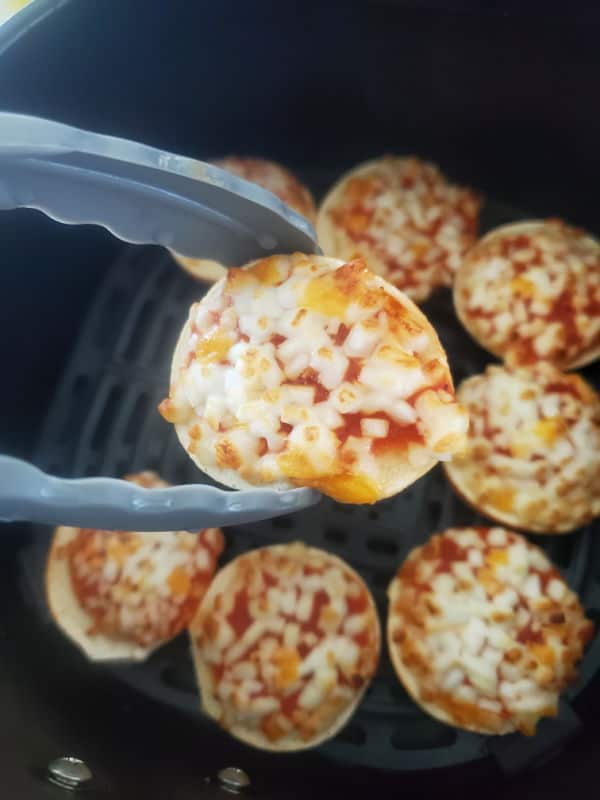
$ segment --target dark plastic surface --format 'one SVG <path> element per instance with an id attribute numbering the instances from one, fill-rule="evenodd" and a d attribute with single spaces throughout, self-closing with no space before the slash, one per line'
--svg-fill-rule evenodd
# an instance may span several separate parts
<path id="1" fill-rule="evenodd" d="M 164 251 L 153 248 L 129 248 L 109 272 L 91 310 L 50 411 L 35 461 L 43 468 L 63 476 L 118 475 L 138 469 L 155 469 L 171 482 L 197 482 L 201 476 L 155 408 L 167 390 L 170 355 L 190 304 L 204 289 L 181 271 Z M 559 718 L 542 722 L 538 735 L 533 740 L 516 735 L 494 740 L 441 725 L 418 709 L 397 681 L 385 652 L 377 675 L 357 715 L 335 739 L 319 749 L 322 754 L 344 764 L 369 766 L 386 770 L 419 770 L 463 764 L 492 755 L 505 772 L 514 773 L 543 759 L 563 745 L 579 727 L 569 703 L 600 666 L 600 641 L 597 637 L 584 658 L 581 683 L 567 694 Z M 327 499 L 314 509 L 262 523 L 227 529 L 226 559 L 263 544 L 300 539 L 338 554 L 361 572 L 373 591 L 383 621 L 386 613 L 385 590 L 396 568 L 411 548 L 424 542 L 430 534 L 453 524 L 470 524 L 483 521 L 454 496 L 439 468 L 400 495 L 371 507 L 343 506 Z M 185 637 L 181 637 L 140 665 L 114 667 L 110 670 L 124 682 L 160 702 L 191 715 L 201 727 L 212 726 L 198 711 L 198 699 Z M 593 532 L 591 527 L 566 537 L 535 537 L 565 574 L 588 608 L 600 610 L 600 598 L 595 579 L 598 568 L 590 554 Z M 449 291 L 440 291 L 424 306 L 447 348 L 456 381 L 481 370 L 490 358 L 468 338 L 455 319 Z M 26 576 L 43 609 L 40 589 L 46 544 L 40 538 L 25 557 Z M 483 228 L 520 216 L 516 211 L 489 203 L 483 216 Z M 598 369 L 587 370 L 588 377 L 598 376 Z"/>

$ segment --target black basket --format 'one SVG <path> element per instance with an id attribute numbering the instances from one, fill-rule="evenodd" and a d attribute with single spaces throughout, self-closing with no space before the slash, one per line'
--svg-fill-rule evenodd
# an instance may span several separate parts
<path id="1" fill-rule="evenodd" d="M 168 373 L 172 351 L 190 305 L 205 289 L 175 266 L 170 256 L 160 248 L 129 248 L 111 268 L 88 316 L 48 414 L 34 462 L 46 470 L 66 477 L 100 475 L 117 476 L 144 469 L 153 469 L 172 484 L 205 481 L 179 444 L 171 426 L 164 422 L 155 408 L 168 391 Z M 397 771 L 419 770 L 463 764 L 492 755 L 506 772 L 515 772 L 553 754 L 579 726 L 570 703 L 600 666 L 600 638 L 595 639 L 586 653 L 578 685 L 565 693 L 558 718 L 541 722 L 537 736 L 529 740 L 519 734 L 498 738 L 481 736 L 447 726 L 422 713 L 395 678 L 387 653 L 383 651 L 379 670 L 355 717 L 334 739 L 319 748 L 320 753 L 339 762 Z M 425 542 L 431 534 L 452 525 L 481 524 L 483 520 L 456 497 L 438 467 L 400 495 L 370 507 L 343 506 L 325 498 L 317 507 L 270 521 L 227 529 L 224 561 L 260 545 L 300 540 L 335 553 L 354 567 L 371 587 L 383 622 L 387 614 L 385 590 L 399 564 L 412 548 Z M 201 713 L 186 636 L 181 636 L 141 664 L 105 666 L 121 680 L 158 701 L 191 715 L 207 729 L 214 724 Z M 600 590 L 595 578 L 599 557 L 592 538 L 600 535 L 599 524 L 562 537 L 533 537 L 549 554 L 592 615 L 600 609 Z M 456 382 L 483 369 L 491 358 L 470 339 L 456 320 L 449 291 L 440 289 L 424 306 L 447 350 Z M 22 556 L 28 591 L 51 627 L 43 596 L 43 574 L 48 542 L 47 530 Z M 524 216 L 511 209 L 488 203 L 484 210 L 482 229 Z M 585 376 L 594 381 L 600 371 L 587 369 Z M 325 183 L 318 174 L 312 183 Z M 57 649 L 62 637 L 56 630 Z"/>

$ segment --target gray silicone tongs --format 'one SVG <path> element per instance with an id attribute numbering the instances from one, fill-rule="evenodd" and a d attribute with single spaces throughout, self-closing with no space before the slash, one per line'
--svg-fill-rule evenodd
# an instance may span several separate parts
<path id="1" fill-rule="evenodd" d="M 61 222 L 72 224 L 92 223 L 101 225 L 126 242 L 163 245 L 186 256 L 216 259 L 225 264 L 237 264 L 277 252 L 319 252 L 313 229 L 308 222 L 267 191 L 214 166 L 126 140 L 84 131 L 43 119 L 0 112 L 0 210 L 28 207 L 36 209 Z M 205 485 L 178 486 L 166 489 L 144 489 L 124 481 L 110 478 L 62 479 L 45 474 L 32 465 L 12 457 L 0 456 L 0 521 L 19 520 L 93 528 L 131 530 L 195 530 L 209 526 L 236 524 L 270 518 L 309 506 L 319 500 L 319 493 L 304 488 L 281 492 L 268 489 L 226 491 Z"/>

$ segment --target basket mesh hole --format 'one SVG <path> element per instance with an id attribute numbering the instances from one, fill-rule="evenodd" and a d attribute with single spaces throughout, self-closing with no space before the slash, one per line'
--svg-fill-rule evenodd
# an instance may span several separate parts
<path id="1" fill-rule="evenodd" d="M 364 728 L 356 723 L 352 723 L 344 728 L 338 735 L 338 739 L 348 744 L 360 746 L 365 744 L 367 736 Z"/>
<path id="2" fill-rule="evenodd" d="M 125 360 L 137 361 L 141 353 L 143 347 L 146 341 L 148 331 L 151 325 L 155 322 L 154 314 L 156 303 L 150 300 L 145 302 L 140 311 L 137 321 L 137 326 L 126 344 L 123 355 Z"/>
<path id="3" fill-rule="evenodd" d="M 162 269 L 159 274 L 154 285 L 154 291 L 155 295 L 159 296 L 164 295 L 172 283 L 173 276 L 172 272 L 168 269 Z"/>
<path id="4" fill-rule="evenodd" d="M 338 528 L 327 528 L 324 533 L 324 538 L 328 541 L 338 545 L 344 545 L 348 540 L 348 533 L 345 531 Z"/>
<path id="5" fill-rule="evenodd" d="M 386 572 L 374 571 L 371 576 L 371 583 L 374 587 L 381 588 L 386 588 L 390 582 L 391 578 L 390 573 Z"/>
<path id="6" fill-rule="evenodd" d="M 396 677 L 395 681 L 390 684 L 389 689 L 390 694 L 394 701 L 404 704 L 411 702 L 410 697 L 404 687 Z"/>
<path id="7" fill-rule="evenodd" d="M 121 405 L 123 394 L 123 389 L 118 386 L 113 386 L 107 398 L 101 415 L 96 425 L 91 442 L 91 446 L 93 450 L 97 450 L 105 446 L 113 423 L 117 417 L 117 413 Z"/>
<path id="8" fill-rule="evenodd" d="M 173 470 L 173 476 L 172 480 L 176 485 L 183 484 L 187 483 L 188 479 L 188 465 L 183 462 L 178 462 L 175 466 Z"/>
<path id="9" fill-rule="evenodd" d="M 585 609 L 585 613 L 588 618 L 594 623 L 595 630 L 598 630 L 600 626 L 600 608 L 588 608 L 590 609 Z"/>
<path id="10" fill-rule="evenodd" d="M 100 474 L 100 459 L 96 457 L 90 457 L 87 463 L 83 469 L 83 477 L 94 477 Z"/>
<path id="11" fill-rule="evenodd" d="M 180 276 L 180 283 L 176 295 L 176 300 L 181 303 L 189 304 L 193 303 L 193 299 L 199 299 L 205 294 L 207 286 L 194 279 L 186 273 L 178 266 L 178 267 L 182 273 Z"/>
<path id="12" fill-rule="evenodd" d="M 157 340 L 156 348 L 151 360 L 153 364 L 162 369 L 167 363 L 169 365 L 176 342 L 173 338 L 172 333 L 175 326 L 173 318 L 168 317 L 163 323 L 159 336 Z"/>
<path id="13" fill-rule="evenodd" d="M 396 555 L 398 551 L 398 545 L 394 541 L 387 539 L 376 537 L 369 537 L 367 543 L 367 547 L 371 552 L 383 555 Z"/>
<path id="14" fill-rule="evenodd" d="M 59 461 L 54 461 L 49 464 L 47 468 L 48 472 L 52 474 L 60 475 L 63 468 L 63 464 Z"/>
<path id="15" fill-rule="evenodd" d="M 347 515 L 352 515 L 356 513 L 355 507 L 350 506 L 334 505 L 334 509 L 336 513 Z"/>
<path id="16" fill-rule="evenodd" d="M 391 735 L 391 745 L 398 750 L 417 750 L 428 748 L 448 747 L 456 741 L 456 733 L 453 729 L 426 717 L 420 717 L 413 720 L 411 726 L 398 726 Z"/>
<path id="17" fill-rule="evenodd" d="M 468 377 L 470 373 L 467 365 L 460 363 L 455 362 L 452 366 L 452 370 L 454 382 L 455 387 L 467 377 Z"/>
<path id="18" fill-rule="evenodd" d="M 131 474 L 131 464 L 129 460 L 123 459 L 119 459 L 115 464 L 114 477 L 121 478 L 127 474 Z"/>
<path id="19" fill-rule="evenodd" d="M 90 379 L 79 374 L 75 379 L 71 391 L 71 396 L 70 413 L 65 415 L 64 423 L 59 434 L 59 442 L 73 441 L 77 441 L 80 435 L 84 420 L 88 412 L 89 401 Z"/>
<path id="20" fill-rule="evenodd" d="M 294 518 L 290 515 L 285 515 L 283 516 L 277 517 L 271 520 L 271 523 L 274 528 L 288 530 L 294 528 Z"/>
<path id="21" fill-rule="evenodd" d="M 394 510 L 394 507 L 396 498 L 390 498 L 382 501 L 377 504 L 377 511 L 381 514 L 386 514 Z M 404 491 L 407 493 L 407 490 Z"/>
<path id="22" fill-rule="evenodd" d="M 432 520 L 440 520 L 442 513 L 442 503 L 438 500 L 431 500 L 428 504 L 428 511 Z"/>
<path id="23" fill-rule="evenodd" d="M 93 337 L 93 341 L 97 347 L 102 347 L 114 337 L 114 331 L 120 329 L 128 306 L 126 297 L 122 289 L 114 287 L 109 294 L 103 309 L 103 313 L 100 314 L 98 324 Z"/>
<path id="24" fill-rule="evenodd" d="M 149 404 L 149 398 L 147 394 L 143 393 L 137 399 L 131 412 L 124 431 L 123 440 L 125 444 L 133 444 L 137 439 L 148 410 Z"/>
<path id="25" fill-rule="evenodd" d="M 163 668 L 160 674 L 161 680 L 167 687 L 187 693 L 195 693 L 197 690 L 196 683 L 193 672 L 189 668 L 188 664 L 184 662 L 180 664 L 176 663 L 170 664 Z"/>
<path id="26" fill-rule="evenodd" d="M 243 539 L 241 539 L 242 530 L 235 527 L 231 527 L 224 530 L 225 538 L 225 545 L 220 564 L 222 564 L 230 560 L 245 551 Z"/>
<path id="27" fill-rule="evenodd" d="M 545 537 L 537 537 L 536 544 L 542 546 L 546 545 L 547 551 L 550 558 L 556 566 L 566 569 L 573 559 L 573 537 L 569 536 L 557 536 L 549 540 Z"/>

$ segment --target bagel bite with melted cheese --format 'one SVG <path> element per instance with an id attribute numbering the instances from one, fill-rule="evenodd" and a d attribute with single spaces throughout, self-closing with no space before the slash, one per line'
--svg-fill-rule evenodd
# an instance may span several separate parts
<path id="1" fill-rule="evenodd" d="M 467 330 L 481 346 L 511 365 L 527 365 L 540 360 L 548 361 L 563 369 L 572 369 L 593 362 L 600 354 L 600 243 L 584 232 L 556 219 L 521 222 L 496 228 L 481 239 L 466 255 L 457 273 L 454 288 L 454 303 L 457 314 Z"/>
<path id="2" fill-rule="evenodd" d="M 276 751 L 291 751 L 313 747 L 335 735 L 354 713 L 375 673 L 380 655 L 380 625 L 372 596 L 361 578 L 342 560 L 326 552 L 298 542 L 261 548 L 239 556 L 218 573 L 190 627 L 194 662 L 204 710 L 233 736 L 256 747 Z"/>
<path id="3" fill-rule="evenodd" d="M 560 693 L 577 679 L 577 663 L 593 633 L 593 623 L 586 618 L 579 601 L 542 550 L 514 532 L 498 527 L 452 528 L 433 536 L 427 544 L 412 551 L 399 569 L 388 590 L 389 606 L 387 634 L 390 656 L 399 679 L 416 702 L 430 715 L 451 725 L 484 734 L 504 734 L 516 731 L 532 735 L 541 717 L 557 715 Z"/>
<path id="4" fill-rule="evenodd" d="M 224 545 L 224 538 L 220 529 L 210 528 L 197 532 L 133 532 L 81 529 L 63 526 L 56 529 L 47 562 L 46 587 L 48 606 L 59 628 L 93 661 L 120 660 L 143 661 L 151 652 L 177 635 L 187 627 L 211 581 Z M 147 471 L 124 478 L 144 488 L 163 488 L 168 485 L 154 473 Z"/>
<path id="5" fill-rule="evenodd" d="M 326 255 L 347 260 L 363 256 L 375 272 L 403 291 L 416 302 L 424 301 L 438 286 L 450 286 L 464 254 L 476 241 L 481 198 L 473 190 L 451 184 L 435 165 L 413 157 L 386 156 L 362 164 L 344 174 L 333 187 L 320 205 L 317 221 L 318 241 Z"/>
<path id="6" fill-rule="evenodd" d="M 193 306 L 178 342 L 172 364 L 170 395 L 159 407 L 164 419 L 173 423 L 181 443 L 200 469 L 222 483 L 239 489 L 259 486 L 283 489 L 309 485 L 344 503 L 372 503 L 400 492 L 440 461 L 448 459 L 464 446 L 468 417 L 455 398 L 447 357 L 430 322 L 407 296 L 368 270 L 361 259 L 346 263 L 326 257 L 297 254 L 271 257 L 232 271 Z"/>

